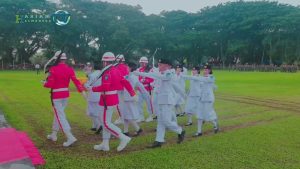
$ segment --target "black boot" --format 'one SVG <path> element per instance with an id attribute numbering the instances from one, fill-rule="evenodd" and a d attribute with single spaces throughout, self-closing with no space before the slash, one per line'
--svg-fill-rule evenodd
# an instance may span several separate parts
<path id="1" fill-rule="evenodd" d="M 178 115 L 180 116 L 178 117 L 183 117 L 185 115 L 182 113 Z"/>
<path id="2" fill-rule="evenodd" d="M 91 131 L 96 131 L 98 129 L 94 128 L 90 128 Z"/>
<path id="3" fill-rule="evenodd" d="M 184 140 L 185 134 L 185 130 L 182 130 L 181 134 L 178 134 L 178 138 L 177 143 L 179 144 Z"/>
<path id="4" fill-rule="evenodd" d="M 100 134 L 103 129 L 101 125 L 99 128 L 95 133 L 96 134 Z"/>
<path id="5" fill-rule="evenodd" d="M 161 147 L 163 143 L 161 142 L 156 141 L 151 145 L 146 147 L 149 148 L 156 148 Z"/>
<path id="6" fill-rule="evenodd" d="M 140 129 L 132 136 L 135 137 L 136 137 L 140 135 L 140 133 L 144 132 L 142 131 L 144 130 Z"/>
<path id="7" fill-rule="evenodd" d="M 202 136 L 202 133 L 198 133 L 198 132 L 194 134 L 193 137 L 198 137 Z"/>
<path id="8" fill-rule="evenodd" d="M 126 132 L 122 134 L 125 134 L 123 135 L 129 136 L 129 132 Z"/>
<path id="9" fill-rule="evenodd" d="M 215 134 L 219 132 L 219 127 L 215 128 L 214 127 L 214 132 Z"/>
<path id="10" fill-rule="evenodd" d="M 189 122 L 184 125 L 186 126 L 190 126 L 194 123 L 191 122 Z"/>
<path id="11" fill-rule="evenodd" d="M 216 120 L 214 128 L 214 132 L 215 134 L 219 132 L 219 125 L 217 121 Z"/>

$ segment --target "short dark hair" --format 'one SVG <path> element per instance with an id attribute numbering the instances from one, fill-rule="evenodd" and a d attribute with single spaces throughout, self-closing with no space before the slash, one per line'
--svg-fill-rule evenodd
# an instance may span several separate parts
<path id="1" fill-rule="evenodd" d="M 93 64 L 94 70 L 101 70 L 102 69 L 101 64 L 101 62 L 97 61 L 96 60 Z"/>
<path id="2" fill-rule="evenodd" d="M 135 71 L 137 68 L 137 64 L 133 62 L 128 62 L 128 64 L 127 64 L 130 69 L 131 67 L 131 72 Z"/>
<path id="3" fill-rule="evenodd" d="M 162 59 L 159 59 L 158 63 L 164 64 L 168 64 L 168 65 L 172 66 L 172 61 L 170 59 L 164 58 L 160 58 Z"/>

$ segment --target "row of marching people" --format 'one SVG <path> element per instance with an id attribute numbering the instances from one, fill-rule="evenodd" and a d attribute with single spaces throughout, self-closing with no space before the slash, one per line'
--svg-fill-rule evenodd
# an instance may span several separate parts
<path id="1" fill-rule="evenodd" d="M 55 56 L 56 62 L 49 70 L 49 75 L 47 79 L 44 83 L 44 87 L 51 88 L 51 94 L 52 104 L 54 111 L 54 118 L 52 132 L 47 138 L 53 141 L 57 141 L 57 132 L 61 129 L 68 139 L 62 146 L 68 147 L 77 141 L 71 132 L 71 128 L 66 118 L 64 110 L 66 106 L 69 95 L 69 83 L 71 79 L 77 88 L 88 101 L 88 114 L 93 120 L 93 125 L 92 129 L 99 133 L 102 128 L 102 143 L 94 146 L 94 150 L 110 151 L 109 142 L 112 135 L 121 141 L 116 151 L 122 151 L 130 141 L 132 136 L 137 136 L 143 131 L 138 124 L 144 120 L 143 103 L 145 100 L 149 114 L 146 120 L 148 122 L 153 121 L 153 117 L 157 117 L 156 139 L 153 144 L 148 147 L 152 148 L 159 147 L 166 141 L 164 140 L 166 128 L 178 134 L 177 143 L 181 143 L 184 139 L 185 135 L 184 129 L 178 125 L 175 110 L 182 115 L 182 105 L 184 104 L 186 96 L 185 89 L 185 80 L 191 80 L 190 90 L 187 98 L 185 110 L 189 117 L 188 125 L 192 124 L 191 117 L 193 114 L 197 114 L 198 124 L 198 130 L 195 136 L 199 136 L 202 134 L 201 129 L 204 121 L 211 121 L 214 125 L 215 132 L 218 131 L 217 117 L 213 107 L 214 100 L 213 91 L 215 87 L 211 67 L 207 65 L 204 70 L 204 76 L 199 76 L 200 72 L 199 68 L 194 67 L 192 76 L 188 76 L 184 68 L 178 67 L 176 71 L 172 68 L 172 64 L 170 60 L 164 59 L 159 60 L 158 69 L 147 67 L 147 58 L 143 56 L 140 60 L 141 67 L 138 69 L 136 64 L 132 62 L 125 64 L 125 57 L 119 54 L 116 58 L 112 52 L 106 52 L 102 57 L 102 64 L 104 68 L 100 70 L 99 64 L 95 63 L 95 70 L 88 73 L 88 80 L 83 87 L 76 77 L 73 69 L 69 67 L 65 64 L 66 58 L 66 54 L 57 52 Z M 124 127 L 123 131 L 111 121 L 114 110 L 118 111 L 120 119 L 116 123 L 124 122 Z M 133 135 L 129 135 L 128 128 L 129 125 L 133 125 L 135 132 Z M 84 93 L 88 90 L 88 94 Z M 135 91 L 138 91 L 138 96 Z"/>

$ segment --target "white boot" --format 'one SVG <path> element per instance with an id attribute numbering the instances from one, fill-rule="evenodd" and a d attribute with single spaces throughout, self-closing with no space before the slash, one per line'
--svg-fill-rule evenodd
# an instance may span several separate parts
<path id="1" fill-rule="evenodd" d="M 94 145 L 94 150 L 103 151 L 109 151 L 110 150 L 109 145 L 109 140 L 108 139 L 104 139 L 102 143 L 98 145 Z"/>
<path id="2" fill-rule="evenodd" d="M 54 141 L 54 142 L 57 141 L 57 131 L 51 131 L 53 132 L 49 135 L 47 135 L 47 139 Z"/>
<path id="3" fill-rule="evenodd" d="M 119 152 L 123 150 L 131 140 L 131 138 L 123 134 L 120 138 L 120 143 L 118 147 L 117 148 L 118 153 Z"/>
<path id="4" fill-rule="evenodd" d="M 153 118 L 151 114 L 150 116 L 144 121 L 149 122 L 153 121 Z"/>
<path id="5" fill-rule="evenodd" d="M 73 143 L 77 141 L 77 139 L 72 135 L 73 134 L 69 131 L 65 133 L 67 137 L 67 141 L 63 143 L 64 148 L 65 147 L 68 147 L 73 144 Z"/>

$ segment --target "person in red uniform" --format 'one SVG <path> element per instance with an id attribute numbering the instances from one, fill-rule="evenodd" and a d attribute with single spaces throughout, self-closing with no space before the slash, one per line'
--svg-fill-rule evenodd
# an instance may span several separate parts
<path id="1" fill-rule="evenodd" d="M 114 67 L 117 67 L 123 77 L 127 76 L 128 74 L 129 76 L 129 69 L 127 65 L 125 63 L 125 59 L 124 55 L 121 54 L 120 56 L 117 56 L 116 60 L 120 63 Z"/>
<path id="2" fill-rule="evenodd" d="M 144 86 L 148 93 L 143 93 L 139 90 L 140 93 L 138 99 L 138 110 L 140 114 L 140 116 L 138 122 L 141 122 L 145 120 L 143 108 L 144 101 L 146 101 L 147 106 L 148 114 L 149 115 L 145 122 L 148 122 L 153 121 L 153 110 L 151 98 L 152 85 L 151 84 L 155 81 L 152 78 L 139 76 L 139 80 Z M 146 73 L 154 71 L 150 69 L 148 65 L 148 61 L 147 57 L 141 57 L 139 61 L 141 67 L 136 70 L 139 72 L 144 72 Z"/>
<path id="3" fill-rule="evenodd" d="M 123 88 L 122 84 L 117 84 L 119 100 L 119 105 L 117 107 L 117 112 L 118 110 L 119 118 L 113 123 L 118 124 L 123 124 L 124 122 L 124 114 L 125 110 L 124 95 L 124 86 Z M 125 59 L 124 55 L 121 54 L 116 57 L 117 62 L 119 62 L 119 64 L 115 66 L 119 71 L 120 73 L 124 78 L 129 75 L 128 67 L 125 63 Z"/>
<path id="4" fill-rule="evenodd" d="M 80 82 L 76 77 L 74 70 L 66 64 L 67 57 L 65 53 L 63 53 L 57 58 L 58 64 L 53 66 L 49 69 L 49 75 L 47 79 L 44 84 L 44 87 L 51 88 L 51 98 L 53 103 L 54 115 L 54 119 L 52 129 L 52 134 L 47 136 L 48 140 L 57 141 L 57 133 L 60 128 L 67 137 L 67 141 L 63 143 L 63 147 L 67 147 L 77 141 L 71 132 L 71 128 L 67 119 L 64 111 L 66 107 L 69 96 L 69 88 L 70 80 L 72 80 L 76 87 L 78 92 L 82 93 L 86 99 L 86 94 L 83 87 Z"/>
<path id="5" fill-rule="evenodd" d="M 101 108 L 100 115 L 102 123 L 103 121 L 104 129 L 102 135 L 103 140 L 101 144 L 93 146 L 95 150 L 109 151 L 109 142 L 111 134 L 120 139 L 120 143 L 118 147 L 117 146 L 117 151 L 122 151 L 126 146 L 130 142 L 131 138 L 123 134 L 121 129 L 114 125 L 111 121 L 113 110 L 119 103 L 118 94 L 117 92 L 120 86 L 124 87 L 128 91 L 130 95 L 136 97 L 134 90 L 128 81 L 123 78 L 120 74 L 119 70 L 111 63 L 116 60 L 114 54 L 110 52 L 105 52 L 102 58 L 104 69 L 102 70 L 103 72 L 101 79 L 101 85 L 96 87 L 88 88 L 88 90 L 92 90 L 94 92 L 101 92 L 99 104 Z"/>

